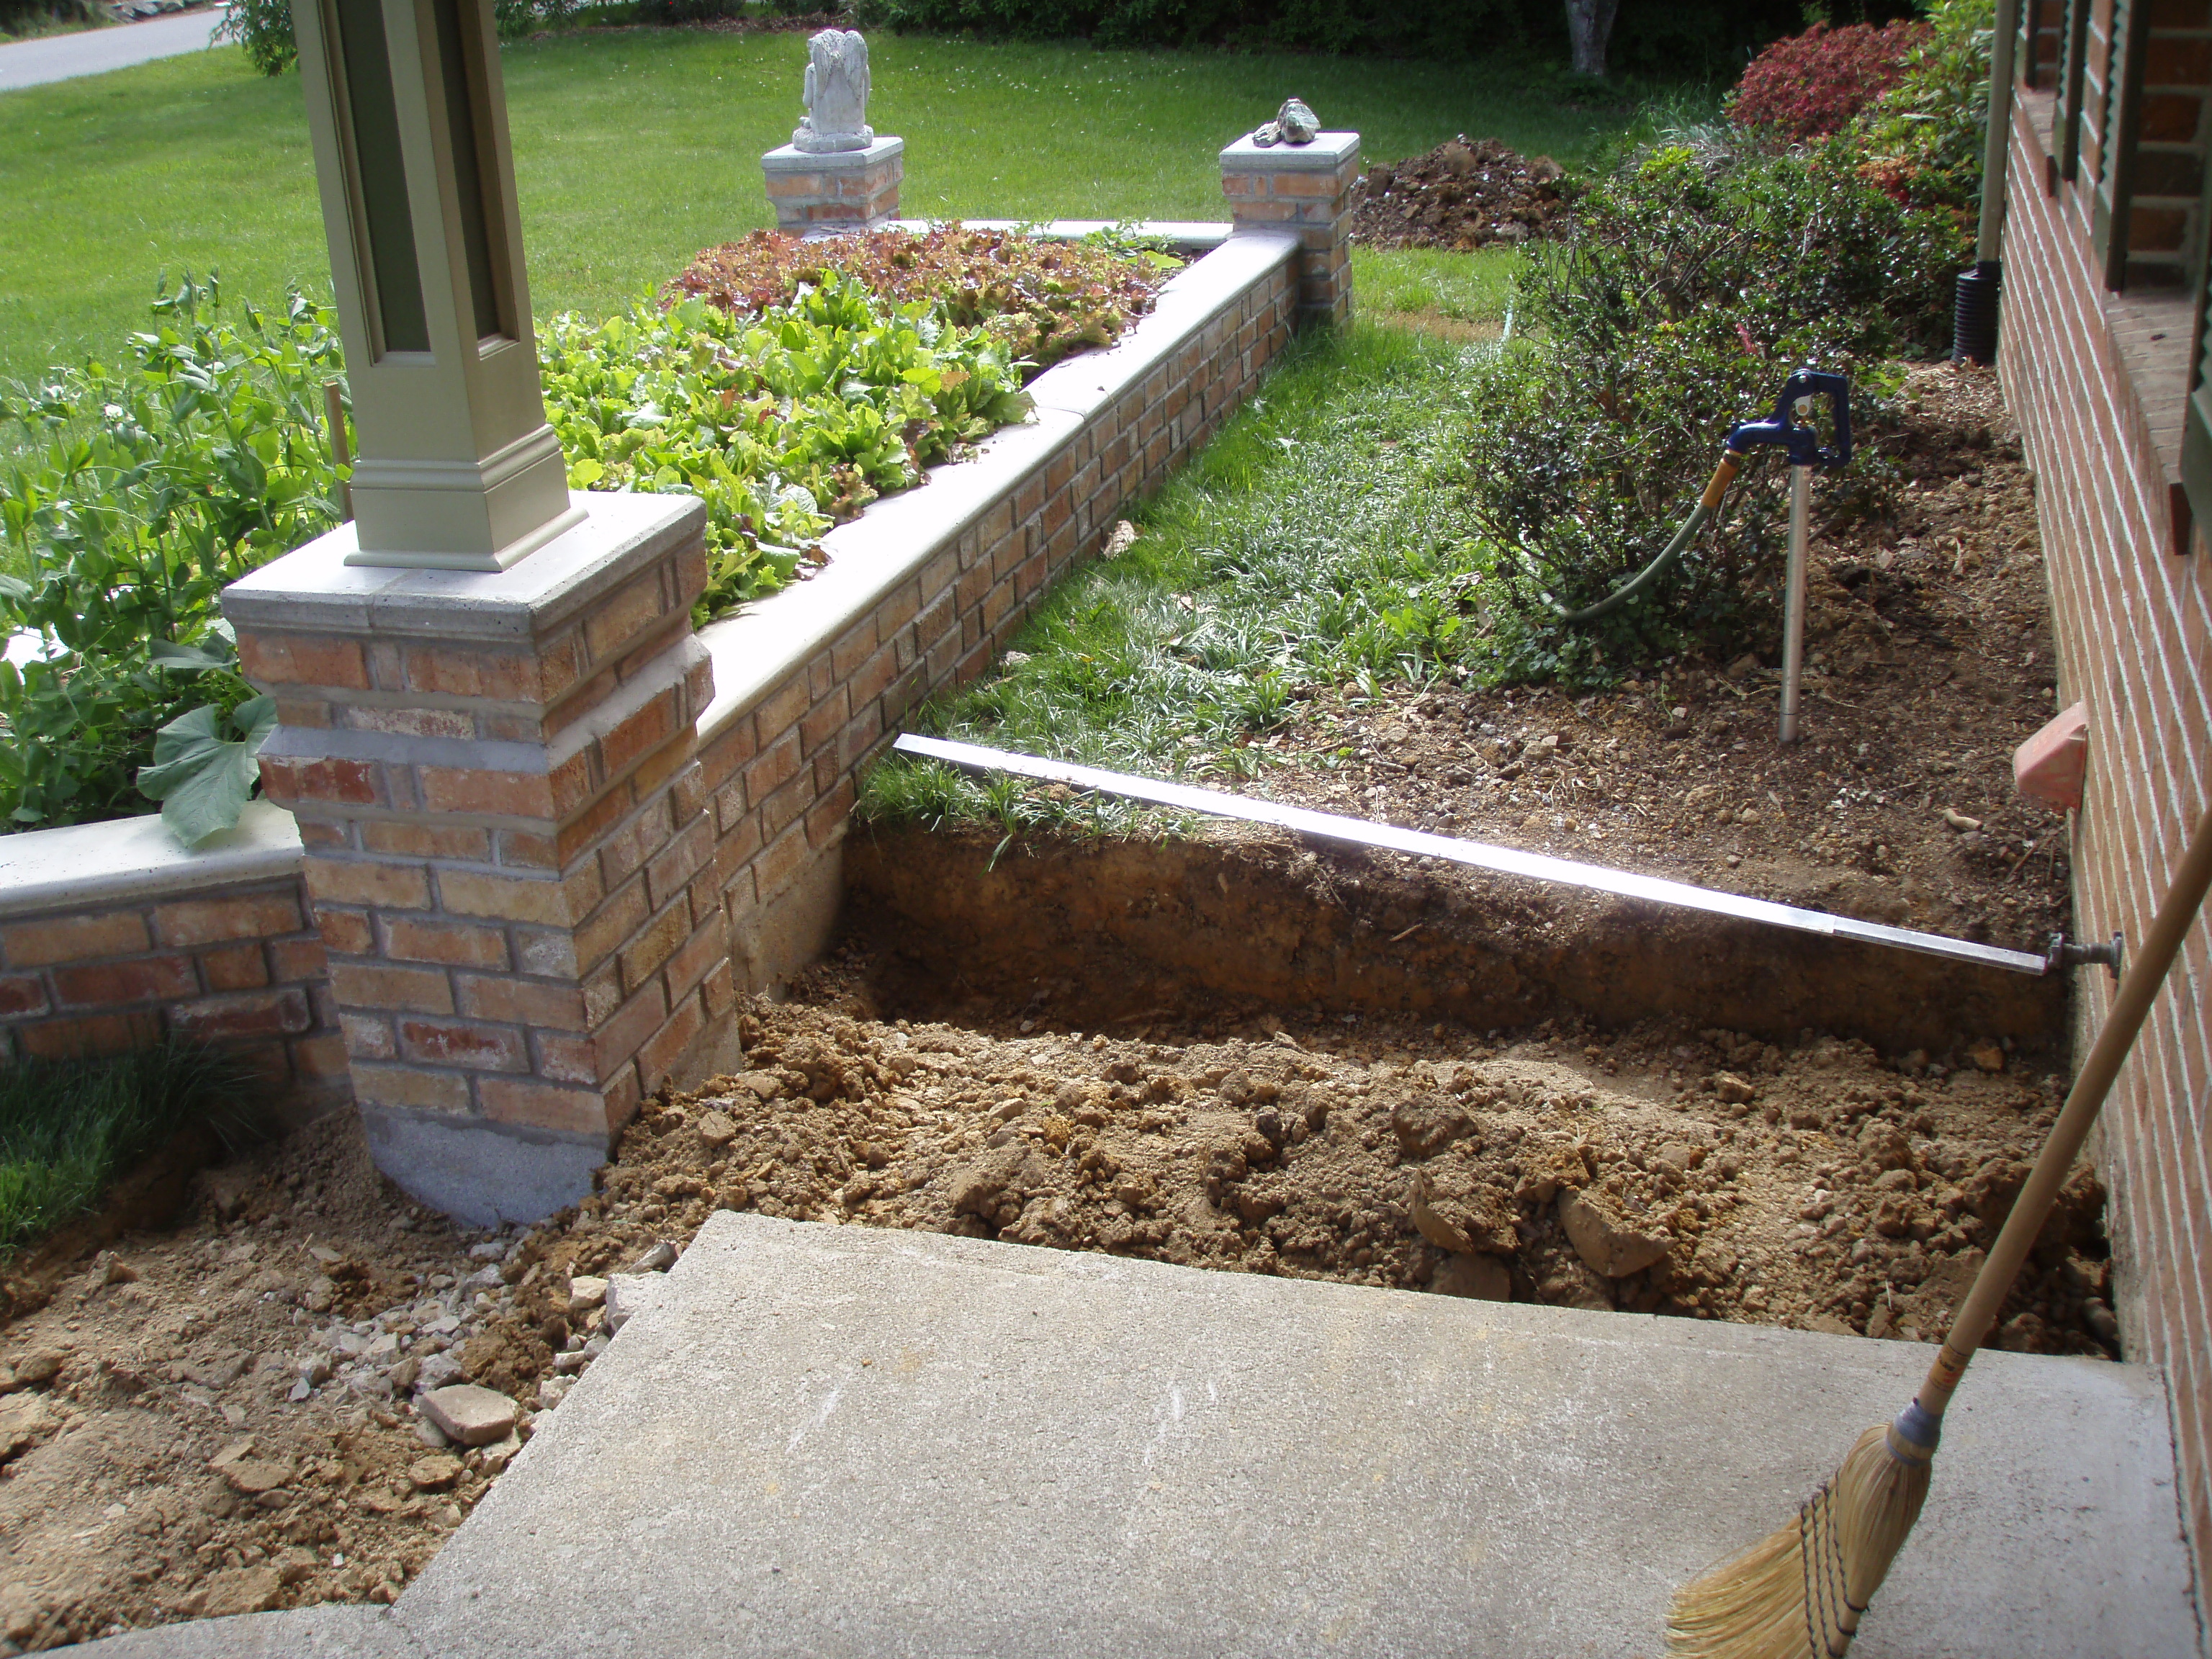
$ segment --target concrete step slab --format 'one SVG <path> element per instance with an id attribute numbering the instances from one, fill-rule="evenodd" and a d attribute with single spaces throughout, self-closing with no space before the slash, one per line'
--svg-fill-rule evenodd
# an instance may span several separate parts
<path id="1" fill-rule="evenodd" d="M 1784 1521 L 1867 1425 L 1890 1417 L 1918 1382 L 1926 1346 L 1273 1279 L 922 1234 L 722 1215 L 711 1221 L 668 1278 L 393 1610 L 392 1620 L 428 1656 L 1657 1656 L 1668 1595 L 1698 1571 Z M 2192 1654 L 2198 1650 L 2161 1381 L 2140 1367 L 1994 1352 L 1978 1360 L 1950 1415 L 1929 1504 L 1855 1650 L 1869 1659 Z"/>

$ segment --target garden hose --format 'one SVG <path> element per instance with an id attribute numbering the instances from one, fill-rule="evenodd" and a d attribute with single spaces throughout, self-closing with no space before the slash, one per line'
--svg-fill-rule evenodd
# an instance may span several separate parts
<path id="1" fill-rule="evenodd" d="M 1754 445 L 1772 444 L 1784 447 L 1793 467 L 1839 467 L 1848 463 L 1851 451 L 1847 377 L 1808 367 L 1792 373 L 1779 393 L 1773 413 L 1765 420 L 1741 423 L 1728 434 L 1722 459 L 1697 505 L 1663 550 L 1631 580 L 1594 605 L 1571 612 L 1560 609 L 1561 620 L 1572 625 L 1605 616 L 1650 589 L 1678 560 L 1718 506 L 1749 451 Z M 1794 409 L 1801 401 L 1823 396 L 1830 399 L 1835 441 L 1832 447 L 1820 447 L 1814 428 L 1796 422 Z"/>
<path id="2" fill-rule="evenodd" d="M 1577 611 L 1561 612 L 1564 622 L 1579 623 L 1595 619 L 1620 607 L 1653 586 L 1680 557 L 1720 503 L 1743 458 L 1731 449 L 1725 453 L 1700 499 L 1664 550 L 1648 565 L 1626 583 L 1592 605 Z"/>

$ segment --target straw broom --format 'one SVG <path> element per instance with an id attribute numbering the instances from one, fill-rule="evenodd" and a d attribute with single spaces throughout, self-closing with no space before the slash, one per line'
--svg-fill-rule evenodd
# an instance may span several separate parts
<path id="1" fill-rule="evenodd" d="M 2201 817 L 2176 874 L 2039 1158 L 1915 1399 L 1887 1425 L 1867 1429 L 1835 1474 L 1801 1509 L 1796 1518 L 1767 1539 L 1684 1588 L 1674 1598 L 1668 1620 L 1669 1652 L 1679 1659 L 1838 1659 L 1846 1652 L 1872 1598 L 1922 1509 L 1945 1411 L 1972 1355 L 1988 1334 L 2212 884 L 2212 810 Z"/>

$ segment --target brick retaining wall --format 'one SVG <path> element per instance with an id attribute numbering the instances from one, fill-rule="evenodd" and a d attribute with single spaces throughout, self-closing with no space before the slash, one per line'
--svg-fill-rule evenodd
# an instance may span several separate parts
<path id="1" fill-rule="evenodd" d="M 1037 420 L 994 435 L 977 459 L 939 470 L 922 489 L 882 502 L 824 539 L 831 562 L 812 580 L 702 635 L 714 656 L 717 700 L 700 721 L 703 778 L 714 801 L 716 872 L 730 919 L 737 977 L 756 987 L 777 981 L 812 960 L 829 940 L 842 887 L 838 856 L 860 770 L 925 696 L 979 676 L 1077 558 L 1097 550 L 1121 508 L 1159 488 L 1250 390 L 1291 337 L 1300 302 L 1297 236 L 1261 231 L 1237 234 L 1169 285 L 1156 310 L 1117 348 L 1069 360 L 1032 382 Z"/>
<path id="2" fill-rule="evenodd" d="M 2164 335 L 2157 300 L 2106 293 L 2092 259 L 2087 193 L 2062 182 L 2049 194 L 2040 125 L 2050 100 L 2023 101 L 2013 133 L 2000 371 L 2034 473 L 2061 675 L 2060 703 L 2087 701 L 2091 725 L 2086 796 L 2072 823 L 2077 935 L 2142 938 L 2191 825 L 2212 796 L 2212 561 L 2202 526 L 2177 527 L 2175 478 L 2183 398 L 2162 384 L 2158 360 L 2183 355 L 2144 351 Z M 2207 1018 L 2208 927 L 2201 917 L 2105 1112 L 2100 1139 L 2127 1352 L 2165 1367 L 2171 1382 L 2185 1510 L 2201 1583 L 2212 1583 L 2212 1040 Z M 2106 1014 L 2113 987 L 2102 972 L 2079 974 L 2077 1012 L 2085 1038 Z M 2186 304 L 2170 301 L 2187 340 Z"/>
<path id="3" fill-rule="evenodd" d="M 0 1050 L 9 1060 L 80 1059 L 173 1041 L 210 1045 L 246 1062 L 268 1102 L 287 1117 L 305 1118 L 349 1098 L 347 1060 L 328 994 L 324 944 L 306 914 L 298 872 L 299 843 L 280 811 L 258 805 L 236 846 L 165 859 L 158 819 L 132 820 L 8 838 L 0 884 Z"/>

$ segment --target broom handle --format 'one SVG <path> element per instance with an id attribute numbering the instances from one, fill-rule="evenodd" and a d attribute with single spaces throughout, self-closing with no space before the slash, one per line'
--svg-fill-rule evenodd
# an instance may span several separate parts
<path id="1" fill-rule="evenodd" d="M 1974 1351 L 1980 1346 L 2049 1214 L 2055 1200 L 2212 884 L 2212 808 L 2200 819 L 2144 941 L 2126 971 L 2117 997 L 2030 1176 L 1954 1321 L 1916 1400 L 1922 1410 L 1940 1419 Z"/>

